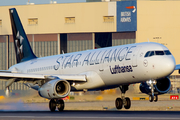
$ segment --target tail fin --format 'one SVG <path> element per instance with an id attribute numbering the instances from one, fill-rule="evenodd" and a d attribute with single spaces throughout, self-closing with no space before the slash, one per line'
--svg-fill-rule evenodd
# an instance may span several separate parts
<path id="1" fill-rule="evenodd" d="M 12 30 L 13 35 L 15 50 L 17 63 L 24 62 L 22 61 L 27 61 L 32 59 L 37 58 L 34 54 L 32 50 L 26 35 L 22 25 L 19 17 L 17 12 L 15 8 L 12 8 L 10 9 L 9 10 L 10 15 Z"/>

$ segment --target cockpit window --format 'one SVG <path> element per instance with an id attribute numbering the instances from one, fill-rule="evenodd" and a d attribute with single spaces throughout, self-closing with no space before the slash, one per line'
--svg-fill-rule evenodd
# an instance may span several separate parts
<path id="1" fill-rule="evenodd" d="M 164 50 L 166 51 L 148 51 L 145 55 L 144 57 L 150 57 L 156 55 L 160 56 L 161 55 L 171 55 L 170 51 L 168 50 Z"/>
<path id="2" fill-rule="evenodd" d="M 166 50 L 164 51 L 165 55 L 171 55 L 171 52 L 168 50 Z"/>
<path id="3" fill-rule="evenodd" d="M 158 55 L 164 55 L 164 51 L 155 51 L 155 54 Z"/>
<path id="4" fill-rule="evenodd" d="M 149 55 L 149 57 L 154 55 L 154 51 L 151 51 Z"/>
<path id="5" fill-rule="evenodd" d="M 150 52 L 149 50 L 145 55 L 144 57 L 148 57 Z"/>

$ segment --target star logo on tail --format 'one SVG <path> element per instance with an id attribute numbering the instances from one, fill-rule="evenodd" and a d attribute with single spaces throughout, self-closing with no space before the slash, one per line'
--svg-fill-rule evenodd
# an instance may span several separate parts
<path id="1" fill-rule="evenodd" d="M 24 39 L 19 33 L 19 31 L 18 31 L 16 36 L 15 45 L 16 43 L 17 54 L 19 55 L 20 59 L 23 58 L 23 44 L 22 44 Z"/>

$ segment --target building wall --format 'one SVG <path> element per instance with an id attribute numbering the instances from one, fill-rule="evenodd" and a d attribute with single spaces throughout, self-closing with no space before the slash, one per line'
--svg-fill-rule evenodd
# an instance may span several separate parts
<path id="1" fill-rule="evenodd" d="M 0 59 L 1 63 L 0 61 L 0 66 L 1 70 L 3 70 L 7 69 L 7 63 L 6 65 L 7 61 L 7 55 L 6 57 L 7 51 L 7 45 L 6 38 L 7 40 L 6 36 L 0 36 L 0 55 L 1 55 Z"/>
<path id="2" fill-rule="evenodd" d="M 116 2 L 93 2 L 91 3 L 83 3 L 55 4 L 33 5 L 12 6 L 8 6 L 0 7 L 0 20 L 2 20 L 2 24 L 0 28 L 0 34 L 2 35 L 11 34 L 11 29 L 9 15 L 9 8 L 15 7 L 17 10 L 25 30 L 26 30 L 27 34 L 41 34 L 62 33 L 66 33 L 87 32 L 93 32 L 116 31 Z M 114 20 L 111 22 L 104 22 L 103 16 L 114 16 Z M 29 23 L 29 19 L 37 19 L 37 24 L 31 24 Z M 71 19 L 75 19 L 73 21 L 69 20 Z"/>
<path id="3" fill-rule="evenodd" d="M 112 46 L 114 46 L 128 44 L 136 43 L 136 36 L 135 38 L 136 34 L 135 32 L 126 32 L 124 33 L 113 33 L 112 36 Z"/>
<path id="4" fill-rule="evenodd" d="M 94 49 L 93 48 L 92 33 L 71 33 L 67 34 L 67 50 L 68 54 L 70 52 L 82 51 L 90 49 Z"/>

